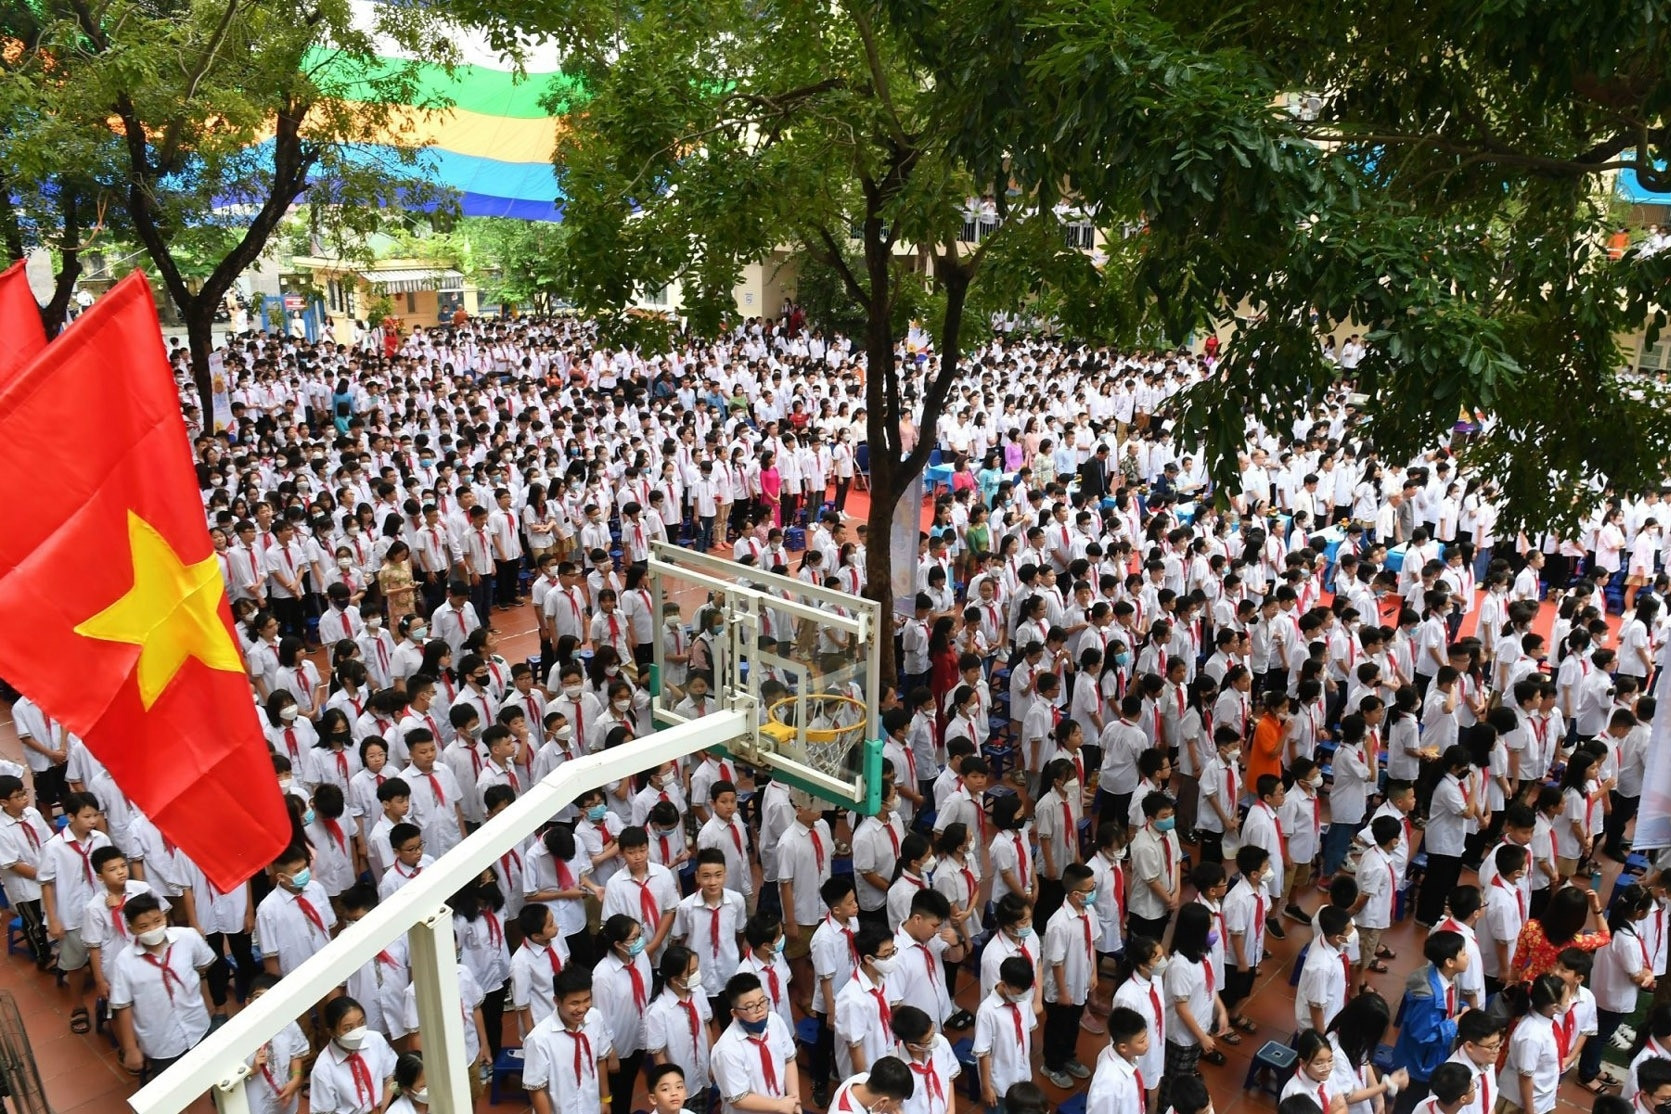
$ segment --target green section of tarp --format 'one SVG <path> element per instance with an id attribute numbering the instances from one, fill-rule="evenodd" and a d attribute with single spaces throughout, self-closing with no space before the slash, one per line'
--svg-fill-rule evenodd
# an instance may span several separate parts
<path id="1" fill-rule="evenodd" d="M 517 74 L 473 65 L 457 65 L 450 74 L 442 65 L 416 63 L 417 88 L 409 102 L 418 105 L 449 103 L 452 108 L 488 115 L 524 119 L 545 119 L 553 114 L 542 103 L 555 92 L 561 92 L 568 102 L 556 106 L 558 113 L 585 96 L 578 79 L 558 72 Z M 379 57 L 372 63 L 344 54 L 317 48 L 307 54 L 303 67 L 311 71 L 327 64 L 320 81 L 350 99 L 373 100 L 372 83 L 397 77 L 410 63 L 403 59 Z"/>

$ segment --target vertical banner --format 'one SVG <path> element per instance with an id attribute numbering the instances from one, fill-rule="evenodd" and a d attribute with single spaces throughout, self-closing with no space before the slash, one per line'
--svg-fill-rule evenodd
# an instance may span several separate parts
<path id="1" fill-rule="evenodd" d="M 916 574 L 919 554 L 923 499 L 923 474 L 919 471 L 907 485 L 896 506 L 891 522 L 889 542 L 892 565 L 892 583 L 895 615 L 908 618 L 914 615 L 914 599 L 916 592 Z"/>
<path id="2" fill-rule="evenodd" d="M 1632 841 L 1632 848 L 1639 851 L 1657 848 L 1671 847 L 1671 669 L 1664 668 L 1671 657 L 1671 645 L 1661 652 L 1659 680 L 1655 690 L 1656 710 L 1651 729 L 1641 801 Z"/>
<path id="3" fill-rule="evenodd" d="M 212 403 L 212 431 L 219 432 L 229 428 L 233 419 L 228 381 L 225 366 L 224 354 L 217 351 L 210 354 L 209 361 L 212 387 L 211 391 Z"/>

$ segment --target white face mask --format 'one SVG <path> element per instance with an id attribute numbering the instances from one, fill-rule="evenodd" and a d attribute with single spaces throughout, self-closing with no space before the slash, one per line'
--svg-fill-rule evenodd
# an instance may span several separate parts
<path id="1" fill-rule="evenodd" d="M 167 928 L 165 926 L 138 933 L 135 938 L 142 946 L 153 947 L 163 943 L 167 938 Z"/>
<path id="2" fill-rule="evenodd" d="M 563 695 L 571 700 L 577 700 L 582 694 L 583 690 L 581 685 L 565 685 L 562 689 Z"/>
<path id="3" fill-rule="evenodd" d="M 1064 786 L 1064 795 L 1066 800 L 1071 800 L 1079 796 L 1081 789 L 1081 783 L 1076 777 L 1067 781 Z"/>
<path id="4" fill-rule="evenodd" d="M 347 557 L 339 557 L 336 562 L 339 569 L 345 570 L 352 567 L 352 559 Z"/>
<path id="5" fill-rule="evenodd" d="M 337 1043 L 343 1048 L 351 1051 L 358 1050 L 364 1042 L 368 1031 L 366 1027 L 362 1025 L 348 1031 L 336 1038 Z"/>
<path id="6" fill-rule="evenodd" d="M 938 860 L 936 856 L 931 856 L 922 862 L 919 871 L 920 875 L 925 876 L 931 874 L 938 867 Z"/>
<path id="7" fill-rule="evenodd" d="M 631 708 L 631 700 L 630 699 L 618 699 L 612 702 L 612 705 L 616 711 L 625 712 Z"/>
<path id="8" fill-rule="evenodd" d="M 410 1093 L 409 1098 L 416 1104 L 427 1106 L 429 1103 L 429 1093 L 426 1087 Z"/>
<path id="9" fill-rule="evenodd" d="M 293 722 L 298 718 L 299 710 L 297 706 L 293 705 L 282 708 L 279 714 L 282 721 L 289 722 Z"/>
<path id="10" fill-rule="evenodd" d="M 553 737 L 560 741 L 565 741 L 572 737 L 572 727 L 565 725 L 553 731 Z"/>
<path id="11" fill-rule="evenodd" d="M 1169 961 L 1166 956 L 1161 956 L 1156 958 L 1151 966 L 1151 971 L 1150 975 L 1151 979 L 1160 976 L 1166 969 Z"/>
<path id="12" fill-rule="evenodd" d="M 890 976 L 898 967 L 899 958 L 897 954 L 886 957 L 873 957 L 872 963 L 878 974 L 884 977 Z"/>
<path id="13" fill-rule="evenodd" d="M 380 616 L 373 615 L 366 618 L 365 622 L 367 629 L 375 631 L 380 629 L 382 624 L 382 620 Z"/>

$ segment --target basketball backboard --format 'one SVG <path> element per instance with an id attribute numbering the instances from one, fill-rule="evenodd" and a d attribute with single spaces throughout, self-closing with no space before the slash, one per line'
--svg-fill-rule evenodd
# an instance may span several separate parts
<path id="1" fill-rule="evenodd" d="M 829 801 L 872 813 L 880 807 L 882 755 L 878 639 L 891 636 L 872 600 L 657 541 L 649 560 L 649 579 L 658 626 L 652 680 L 658 726 L 680 724 L 715 707 L 746 711 L 755 730 L 725 748 L 737 758 Z M 693 673 L 713 677 L 709 694 L 699 702 L 690 690 Z"/>

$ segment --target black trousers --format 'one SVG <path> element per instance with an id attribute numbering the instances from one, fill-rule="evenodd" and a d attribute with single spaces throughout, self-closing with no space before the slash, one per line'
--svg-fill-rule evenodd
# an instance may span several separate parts
<path id="1" fill-rule="evenodd" d="M 1059 1071 L 1074 1057 L 1084 1004 L 1046 1002 L 1045 1005 L 1043 1059 L 1046 1070 Z"/>
<path id="2" fill-rule="evenodd" d="M 506 997 L 509 988 L 508 983 L 486 992 L 482 1002 L 481 1008 L 487 1032 L 487 1040 L 491 1060 L 496 1062 L 502 1049 L 503 1041 L 503 1015 Z"/>
<path id="3" fill-rule="evenodd" d="M 1460 856 L 1442 855 L 1429 852 L 1426 876 L 1421 883 L 1416 915 L 1418 921 L 1429 926 L 1435 924 L 1442 918 L 1448 897 L 1459 881 L 1462 869 L 1462 860 Z"/>
<path id="4" fill-rule="evenodd" d="M 52 946 L 46 931 L 43 907 L 40 899 L 16 902 L 15 908 L 22 923 L 24 934 L 34 960 L 38 969 L 47 970 L 52 966 Z"/>
<path id="5" fill-rule="evenodd" d="M 827 1013 L 814 1013 L 818 1025 L 817 1036 L 811 1051 L 812 1087 L 817 1088 L 827 1087 L 832 1080 L 835 1066 L 834 1049 L 834 1032 Z"/>
<path id="6" fill-rule="evenodd" d="M 470 587 L 470 601 L 482 626 L 491 626 L 491 611 L 495 589 L 495 577 L 491 574 L 479 576 L 478 581 Z"/>
<path id="7" fill-rule="evenodd" d="M 1170 913 L 1153 920 L 1128 913 L 1128 923 L 1129 933 L 1126 939 L 1128 943 L 1132 936 L 1143 936 L 1158 943 L 1162 940 L 1170 920 Z"/>
<path id="8" fill-rule="evenodd" d="M 517 602 L 519 583 L 520 560 L 497 560 L 496 565 L 495 583 L 496 595 L 496 602 L 504 606 L 512 606 Z"/>
<path id="9" fill-rule="evenodd" d="M 1037 880 L 1037 896 L 1034 909 L 1034 918 L 1038 923 L 1048 925 L 1050 918 L 1063 904 L 1065 897 L 1063 885 L 1060 879 L 1047 877 L 1041 873 Z"/>
<path id="10" fill-rule="evenodd" d="M 250 933 L 212 933 L 204 937 L 217 958 L 207 974 L 212 1002 L 217 1009 L 226 1005 L 229 985 L 233 988 L 240 1003 L 247 1000 L 250 987 L 261 966 L 254 952 Z"/>
<path id="11" fill-rule="evenodd" d="M 295 597 L 280 597 L 269 594 L 269 608 L 279 625 L 281 634 L 291 637 L 301 638 L 305 637 L 305 618 L 302 600 Z"/>
<path id="12" fill-rule="evenodd" d="M 619 1070 L 609 1073 L 610 1097 L 610 1114 L 632 1114 L 634 1094 L 645 1056 L 644 1049 L 632 1053 L 619 1056 Z"/>
<path id="13" fill-rule="evenodd" d="M 1605 820 L 1604 829 L 1605 840 L 1603 849 L 1610 857 L 1621 861 L 1626 857 L 1622 842 L 1626 828 L 1637 813 L 1640 802 L 1640 796 L 1626 797 L 1614 790 L 1611 794 L 1611 811 Z"/>

